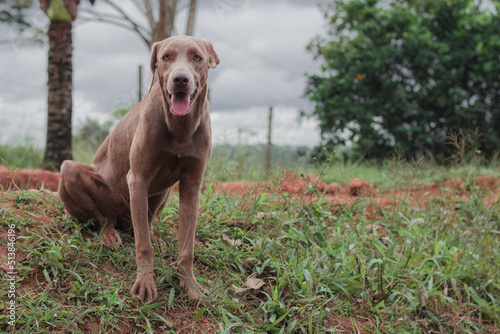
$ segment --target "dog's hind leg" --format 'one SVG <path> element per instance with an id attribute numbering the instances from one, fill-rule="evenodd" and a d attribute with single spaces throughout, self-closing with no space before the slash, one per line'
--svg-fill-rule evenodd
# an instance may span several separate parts
<path id="1" fill-rule="evenodd" d="M 68 160 L 63 162 L 61 169 L 59 186 L 58 191 L 59 196 L 63 202 L 65 210 L 72 216 L 80 221 L 84 221 L 95 218 L 97 223 L 100 228 L 104 228 L 102 236 L 103 241 L 106 247 L 112 249 L 121 245 L 121 239 L 115 227 L 117 220 L 116 204 L 114 200 L 113 192 L 101 175 L 94 171 L 93 167 L 89 165 Z"/>

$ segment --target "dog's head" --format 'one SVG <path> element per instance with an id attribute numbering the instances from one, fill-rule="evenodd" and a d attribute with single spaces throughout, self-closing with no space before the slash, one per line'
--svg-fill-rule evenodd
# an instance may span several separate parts
<path id="1" fill-rule="evenodd" d="M 187 36 L 174 36 L 166 39 L 153 45 L 150 62 L 151 74 L 151 80 L 149 90 L 151 90 L 153 84 L 155 71 L 157 71 L 159 83 L 172 113 L 179 116 L 187 114 L 190 110 L 190 105 L 205 87 L 209 68 L 215 68 L 219 63 L 219 59 L 211 44 L 204 40 L 198 38 Z"/>

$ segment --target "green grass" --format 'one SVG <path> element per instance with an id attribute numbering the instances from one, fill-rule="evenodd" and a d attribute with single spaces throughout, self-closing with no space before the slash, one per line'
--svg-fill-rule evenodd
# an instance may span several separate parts
<path id="1" fill-rule="evenodd" d="M 82 226 L 64 215 L 60 200 L 48 192 L 0 192 L 0 232 L 5 232 L 8 225 L 15 224 L 18 238 L 16 244 L 18 279 L 16 302 L 18 307 L 15 330 L 7 324 L 6 312 L 0 311 L 0 331 L 18 333 L 90 333 L 93 329 L 101 333 L 205 333 L 322 333 L 333 332 L 412 333 L 496 333 L 500 322 L 500 199 L 489 205 L 482 204 L 486 194 L 473 182 L 483 171 L 463 168 L 457 175 L 464 176 L 471 193 L 464 200 L 449 189 L 429 201 L 427 206 L 412 206 L 403 198 L 395 205 L 383 207 L 371 199 L 358 197 L 353 203 L 333 206 L 312 187 L 308 191 L 318 197 L 301 199 L 279 191 L 281 172 L 276 169 L 271 175 L 267 193 L 237 195 L 217 192 L 210 182 L 202 195 L 195 250 L 195 273 L 208 293 L 199 303 L 189 302 L 179 289 L 177 267 L 177 241 L 178 199 L 176 195 L 169 201 L 153 230 L 166 253 L 155 253 L 156 277 L 159 299 L 152 303 L 145 303 L 128 293 L 135 278 L 135 250 L 132 235 L 122 231 L 123 247 L 113 252 L 105 249 L 99 240 L 99 232 L 86 225 Z M 375 166 L 364 177 L 387 188 L 399 188 L 425 178 L 456 178 L 453 174 L 433 175 L 421 164 L 409 164 L 395 160 L 383 168 Z M 341 171 L 326 165 L 313 170 L 317 174 L 330 175 L 332 181 L 356 176 L 356 165 Z M 259 288 L 248 287 L 245 283 L 250 276 L 264 284 Z M 0 300 L 9 301 L 7 291 L 0 290 Z M 211 176 L 229 172 L 214 167 Z M 375 206 L 377 214 L 367 214 L 367 209 Z M 5 271 L 1 271 L 2 281 L 6 280 Z M 7 240 L 0 239 L 3 248 Z"/>
<path id="2" fill-rule="evenodd" d="M 95 231 L 90 223 L 81 225 L 65 215 L 60 200 L 49 192 L 0 191 L 0 252 L 6 249 L 8 225 L 16 226 L 17 281 L 15 301 L 17 306 L 15 328 L 8 325 L 6 303 L 12 300 L 7 289 L 0 291 L 0 332 L 13 333 L 323 333 L 331 332 L 418 333 L 497 333 L 500 321 L 500 199 L 476 184 L 476 177 L 484 175 L 500 176 L 497 160 L 486 164 L 457 146 L 459 151 L 445 167 L 424 161 L 408 163 L 399 158 L 377 164 L 370 162 L 340 162 L 331 157 L 328 163 L 307 165 L 301 160 L 291 165 L 276 158 L 271 171 L 263 171 L 261 151 L 248 148 L 237 148 L 230 159 L 221 151 L 215 150 L 206 174 L 207 186 L 203 192 L 195 245 L 195 273 L 208 294 L 197 303 L 189 302 L 179 289 L 177 267 L 177 244 L 178 196 L 174 193 L 153 229 L 160 243 L 154 246 L 165 251 L 155 253 L 155 269 L 159 300 L 147 304 L 129 294 L 129 290 L 135 279 L 135 248 L 132 234 L 120 232 L 124 243 L 118 251 L 108 251 L 100 242 L 100 231 Z M 462 189 L 450 189 L 442 186 L 440 195 L 412 205 L 409 192 L 385 205 L 368 197 L 356 197 L 352 203 L 333 205 L 312 186 L 306 191 L 314 197 L 299 197 L 279 191 L 284 169 L 292 169 L 299 174 L 316 174 L 327 183 L 336 182 L 346 185 L 355 177 L 367 180 L 383 191 L 455 179 L 465 179 Z M 14 167 L 38 167 L 44 154 L 35 145 L 27 143 L 13 147 L 0 146 L 2 161 Z M 241 196 L 216 190 L 214 182 L 248 180 L 268 189 L 267 193 L 247 192 Z M 91 148 L 75 143 L 75 159 L 89 163 L 94 153 Z M 5 283 L 8 277 L 4 269 L 0 269 L 0 279 Z M 257 288 L 246 282 L 250 278 L 263 285 Z"/>
<path id="3" fill-rule="evenodd" d="M 42 164 L 44 152 L 44 148 L 29 140 L 25 140 L 25 141 L 14 144 L 0 144 L 0 165 L 8 165 L 12 167 L 33 168 L 39 168 Z"/>

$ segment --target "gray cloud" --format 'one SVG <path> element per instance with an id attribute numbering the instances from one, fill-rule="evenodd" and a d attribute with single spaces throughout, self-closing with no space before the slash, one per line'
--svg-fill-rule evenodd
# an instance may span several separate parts
<path id="1" fill-rule="evenodd" d="M 260 133 L 268 106 L 273 105 L 288 115 L 277 122 L 284 128 L 275 134 L 276 143 L 312 146 L 320 143 L 316 122 L 309 120 L 297 121 L 298 111 L 309 106 L 303 96 L 306 83 L 305 73 L 319 72 L 319 66 L 305 50 L 306 46 L 324 27 L 323 15 L 314 1 L 279 1 L 215 0 L 211 1 L 199 1 L 194 35 L 212 42 L 222 61 L 218 68 L 211 70 L 209 82 L 211 98 L 214 134 L 233 133 L 242 127 L 248 128 L 247 133 Z M 143 42 L 133 32 L 106 24 L 77 21 L 74 28 L 74 116 L 76 128 L 88 116 L 103 119 L 107 118 L 115 108 L 133 105 L 137 99 L 138 66 L 143 65 L 143 93 L 147 88 L 149 73 L 149 54 Z M 5 79 L 0 82 L 0 141 L 5 142 L 29 136 L 37 140 L 43 140 L 46 126 L 46 66 L 47 46 L 22 46 L 14 39 L 11 44 L 0 44 L 0 76 Z M 175 33 L 184 33 L 186 9 L 178 14 Z M 233 142 L 237 140 L 232 134 L 227 141 Z M 96 1 L 97 9 L 105 8 Z M 82 2 L 81 8 L 89 5 Z"/>

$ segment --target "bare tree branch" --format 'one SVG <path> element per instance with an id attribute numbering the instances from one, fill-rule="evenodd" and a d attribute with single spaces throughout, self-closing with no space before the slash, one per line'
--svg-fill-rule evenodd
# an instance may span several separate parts
<path id="1" fill-rule="evenodd" d="M 87 14 L 83 20 L 103 22 L 111 24 L 131 30 L 137 33 L 149 48 L 156 42 L 172 36 L 174 32 L 174 22 L 178 5 L 178 0 L 155 0 L 154 4 L 151 0 L 130 0 L 141 15 L 144 15 L 147 22 L 142 24 L 126 12 L 122 3 L 116 0 L 100 0 L 110 7 L 115 14 L 103 13 L 88 9 L 82 11 Z M 195 0 L 184 2 L 189 8 L 189 13 L 186 34 L 193 35 L 195 12 L 197 1 Z"/>
<path id="2" fill-rule="evenodd" d="M 190 2 L 188 18 L 186 30 L 186 35 L 191 36 L 193 35 L 194 29 L 195 16 L 197 1 L 195 0 L 191 0 Z"/>
<path id="3" fill-rule="evenodd" d="M 152 32 L 155 25 L 155 22 L 151 6 L 150 0 L 144 0 L 144 2 L 146 10 L 146 16 L 148 20 L 150 25 L 151 31 Z M 152 33 L 151 35 L 153 35 Z"/>
<path id="4" fill-rule="evenodd" d="M 108 20 L 112 21 L 113 20 L 125 22 L 127 22 L 130 24 L 129 28 L 132 29 L 137 26 L 137 29 L 142 30 L 146 32 L 149 31 L 147 27 L 139 23 L 133 22 L 126 20 L 123 16 L 109 13 L 101 13 L 95 10 L 87 8 L 83 8 L 79 11 L 83 14 L 87 14 L 90 16 L 86 17 L 85 16 L 86 20 L 91 21 L 94 17 L 96 18 Z"/>
<path id="5" fill-rule="evenodd" d="M 158 22 L 155 24 L 152 36 L 154 41 L 158 41 L 162 38 L 159 37 L 165 35 L 164 29 L 165 29 L 166 16 L 168 12 L 167 8 L 167 4 L 166 1 L 159 1 L 159 13 Z"/>
<path id="6" fill-rule="evenodd" d="M 106 14 L 102 14 L 89 10 L 82 10 L 82 12 L 80 15 L 80 19 L 85 22 L 89 22 L 90 21 L 106 23 L 130 30 L 136 32 L 146 45 L 149 49 L 149 42 L 151 37 L 148 32 L 148 29 L 142 26 L 135 27 L 128 21 L 124 21 L 122 17 L 114 15 Z M 88 17 L 81 14 L 90 14 L 92 16 Z"/>
<path id="7" fill-rule="evenodd" d="M 94 10 L 88 9 L 84 11 L 92 16 L 87 18 L 87 20 L 93 20 L 97 21 L 111 24 L 131 30 L 137 33 L 143 41 L 144 41 L 148 48 L 150 48 L 150 41 L 152 36 L 149 33 L 147 28 L 133 19 L 121 8 L 117 4 L 110 0 L 102 0 L 107 4 L 115 11 L 119 14 L 115 15 L 108 13 L 100 13 Z M 121 22 L 126 22 L 125 24 Z"/>
<path id="8" fill-rule="evenodd" d="M 172 35 L 174 31 L 174 21 L 177 9 L 177 5 L 178 1 L 176 0 L 170 0 L 168 4 L 168 9 L 166 17 L 167 18 L 166 23 L 165 32 L 164 36 L 161 36 L 160 40 L 168 37 L 173 36 Z"/>
<path id="9" fill-rule="evenodd" d="M 144 17 L 147 17 L 147 13 L 145 7 L 146 6 L 141 5 L 142 1 L 140 0 L 131 0 L 132 3 L 137 9 Z"/>
<path id="10" fill-rule="evenodd" d="M 120 13 L 123 18 L 128 21 L 135 27 L 140 25 L 137 23 L 127 15 L 128 14 L 124 11 L 117 5 L 112 1 L 110 0 L 102 0 L 105 2 L 119 13 Z"/>
<path id="11" fill-rule="evenodd" d="M 127 28 L 143 35 L 148 34 L 148 28 L 141 24 L 133 22 L 126 20 L 121 16 L 108 13 L 100 13 L 96 11 L 89 9 L 82 9 L 80 14 L 87 14 L 90 16 L 82 16 L 87 21 L 91 21 L 97 19 L 101 22 L 104 22 L 117 25 L 119 24 L 123 27 L 127 27 Z"/>

